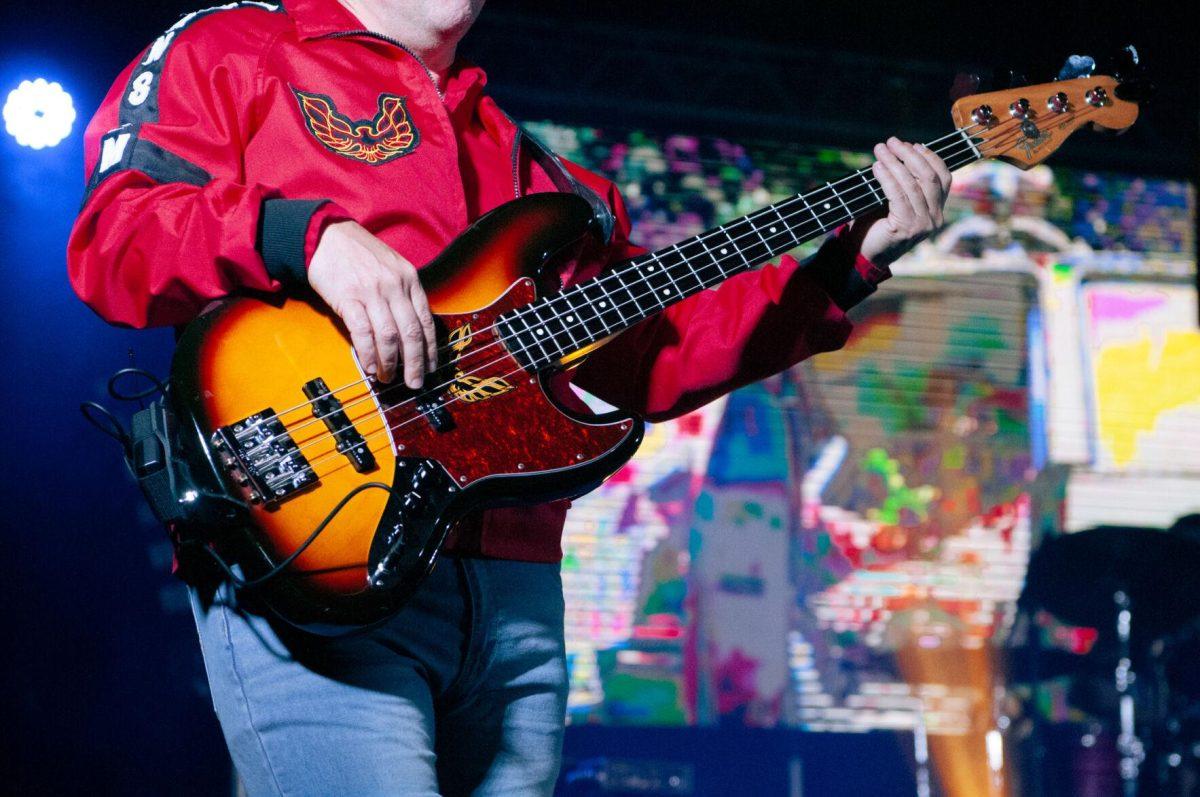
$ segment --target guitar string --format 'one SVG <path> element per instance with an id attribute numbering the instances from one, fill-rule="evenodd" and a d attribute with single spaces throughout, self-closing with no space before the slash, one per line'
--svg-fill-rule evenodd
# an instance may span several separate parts
<path id="1" fill-rule="evenodd" d="M 878 198 L 878 191 L 868 183 L 863 183 L 867 190 L 862 192 L 860 196 L 848 196 L 848 202 L 857 203 L 859 199 L 866 197 L 871 200 L 865 205 L 859 206 L 852 212 L 851 216 L 862 213 L 873 205 L 884 204 Z M 827 226 L 822 223 L 820 219 L 832 215 L 839 214 L 849 207 L 833 208 L 826 212 L 819 215 L 806 206 L 805 211 L 798 210 L 785 217 L 779 216 L 785 220 L 801 215 L 806 211 L 811 215 L 813 219 L 822 230 L 828 230 Z M 732 275 L 732 273 L 726 273 L 721 266 L 721 262 L 730 262 L 740 258 L 745 262 L 744 254 L 740 251 L 736 253 L 737 257 L 731 256 L 720 258 L 710 255 L 713 262 L 700 267 L 702 270 L 716 266 L 724 278 Z M 640 310 L 640 301 L 656 293 L 657 289 L 652 288 L 649 292 L 634 294 L 630 292 L 631 298 L 627 301 L 616 304 L 613 308 L 618 308 L 631 305 Z M 959 140 L 953 146 L 964 145 L 954 152 L 946 152 L 947 157 L 953 158 L 964 155 L 972 151 L 978 151 L 974 141 Z M 479 366 L 474 366 L 471 371 L 467 371 L 462 375 L 471 375 L 479 373 L 497 363 L 504 362 L 510 352 L 506 352 L 496 359 Z M 302 441 L 296 448 L 302 450 L 336 435 L 332 432 L 328 432 L 310 439 Z M 387 389 L 375 394 L 368 393 L 367 395 L 353 399 L 346 404 L 343 408 L 349 408 L 386 393 Z M 472 356 L 504 343 L 499 339 L 470 351 Z M 571 325 L 563 324 L 564 330 L 569 332 L 570 329 L 587 329 L 587 322 L 581 321 Z M 352 420 L 350 426 L 368 419 L 373 415 L 378 416 L 379 412 L 370 412 Z M 391 428 L 393 430 L 425 416 L 425 413 L 420 413 L 412 418 L 404 421 Z M 759 235 L 761 241 L 766 242 L 759 233 L 756 231 L 733 238 L 728 236 L 732 242 L 755 235 Z M 526 346 L 519 350 L 514 350 L 511 354 L 529 354 L 533 352 L 533 346 Z M 425 392 L 431 393 L 454 384 L 457 378 Z M 438 403 L 436 407 L 430 408 L 436 410 L 455 402 L 459 397 L 455 397 L 447 401 Z M 628 288 L 642 287 L 649 284 L 648 279 L 640 278 L 638 283 L 631 286 L 622 286 Z M 396 409 L 414 401 L 414 397 L 394 405 L 389 409 Z M 843 182 L 854 177 L 861 177 L 867 170 L 863 170 L 837 182 Z M 302 428 L 320 419 L 314 419 L 305 422 L 289 431 Z M 955 164 L 952 168 L 957 168 L 972 160 L 969 156 L 966 160 Z M 515 371 L 501 375 L 499 378 L 503 379 L 521 371 Z M 478 334 L 496 328 L 497 324 L 482 330 Z M 554 319 L 559 320 L 563 319 L 563 314 L 555 314 Z M 546 356 L 545 347 L 538 345 L 542 350 L 542 357 Z M 771 236 L 776 237 L 781 234 L 777 233 Z M 553 362 L 555 358 L 551 357 L 549 361 Z M 357 445 L 346 450 L 353 450 Z M 568 314 L 572 311 L 567 309 Z M 957 133 L 951 135 L 961 135 Z M 798 230 L 800 225 L 796 225 Z"/>
<path id="2" fill-rule="evenodd" d="M 624 270 L 600 276 L 548 298 L 555 299 L 566 296 L 576 296 L 585 288 L 596 286 L 612 278 L 617 279 L 617 283 L 627 292 L 649 283 L 647 278 L 635 276 L 633 285 L 622 282 L 618 277 L 629 276 L 630 272 L 643 269 L 647 262 L 653 261 L 661 265 L 663 261 L 654 253 L 648 253 L 632 260 Z M 841 215 L 844 209 L 840 204 L 824 212 L 818 213 L 807 207 L 788 214 L 776 213 L 776 217 L 782 219 L 785 223 L 794 218 L 807 213 L 813 217 L 811 222 L 804 222 L 803 224 L 815 222 L 822 231 L 828 231 L 831 225 L 827 225 L 821 220 L 833 216 Z M 411 389 L 401 383 L 387 386 L 383 389 L 356 397 L 344 403 L 341 409 L 345 410 L 374 398 L 379 398 L 387 393 L 400 388 Z M 308 401 L 274 414 L 278 418 L 297 409 L 306 407 L 318 400 L 344 391 L 358 385 L 368 383 L 370 379 L 355 381 L 316 397 Z M 785 210 L 785 206 L 799 202 L 804 203 L 805 194 L 792 197 L 748 215 L 737 221 L 749 221 L 762 214 Z M 459 368 L 460 375 L 439 385 L 422 389 L 421 394 L 436 393 L 454 384 L 463 376 L 473 375 L 497 362 L 493 361 L 465 373 Z M 756 229 L 735 237 L 725 234 L 726 243 L 734 243 L 735 248 L 740 248 L 739 242 L 749 238 L 758 237 L 760 241 L 765 241 L 762 232 Z M 292 434 L 321 421 L 321 416 L 283 425 L 286 432 Z M 736 258 L 718 258 L 710 255 L 713 262 L 698 266 L 700 272 L 716 266 L 724 277 L 733 275 L 724 273 L 721 263 L 726 260 L 736 260 Z M 546 356 L 547 347 L 541 344 L 537 337 L 531 338 L 532 344 L 521 348 L 518 353 L 535 355 L 534 346 L 542 350 L 542 357 Z M 578 309 L 568 308 L 560 312 L 555 312 L 549 319 L 541 319 L 540 327 L 551 321 L 561 321 L 567 316 L 578 313 Z M 525 323 L 526 331 L 530 331 L 535 326 L 528 323 L 522 314 L 535 310 L 531 305 L 513 310 L 515 317 Z M 826 186 L 830 188 L 855 178 L 862 178 L 870 169 L 863 169 Z M 470 350 L 472 356 L 504 343 L 498 334 L 496 339 L 486 345 Z M 561 324 L 564 332 L 570 335 L 571 330 L 581 329 L 587 334 L 587 321 L 576 324 Z M 473 335 L 482 335 L 497 329 L 502 321 L 472 332 Z M 637 301 L 625 301 L 613 304 L 612 309 L 617 311 L 631 304 L 640 311 Z M 706 246 L 705 240 L 715 233 L 709 231 L 698 236 L 691 242 Z M 801 232 L 802 227 L 798 224 L 795 230 L 788 230 L 794 239 L 802 237 L 808 232 Z M 973 143 L 959 141 L 954 144 L 966 144 L 966 149 L 955 153 L 946 153 L 949 158 L 973 148 Z M 393 409 L 419 400 L 420 396 L 414 396 L 392 406 Z M 963 128 L 961 131 L 950 134 L 942 138 L 960 137 L 968 128 Z M 653 289 L 650 293 L 636 294 L 635 300 L 643 299 L 655 292 Z M 873 195 L 878 192 L 868 183 L 863 183 Z M 597 320 L 607 328 L 609 327 L 596 312 Z M 699 279 L 698 269 L 692 269 L 693 275 Z M 849 202 L 857 201 L 857 197 L 849 197 Z M 312 438 L 307 444 L 323 438 Z M 769 235 L 773 238 L 782 234 L 775 233 Z M 862 186 L 851 186 L 847 191 Z M 449 352 L 454 350 L 447 348 L 442 351 Z M 261 425 L 265 421 L 259 421 L 257 425 Z M 678 266 L 687 260 L 681 260 Z M 669 254 L 670 248 L 664 254 Z M 638 260 L 643 261 L 634 265 Z M 737 255 L 743 254 L 740 250 Z"/>
<path id="3" fill-rule="evenodd" d="M 457 362 L 459 376 L 443 385 L 425 390 L 425 394 L 436 393 L 446 386 L 451 386 L 463 376 L 470 376 L 481 372 L 495 364 L 504 361 L 510 352 L 506 350 L 499 358 L 480 365 L 472 364 L 470 360 L 504 343 L 503 338 L 498 338 L 482 346 L 475 347 Z M 653 296 L 657 302 L 658 288 L 654 288 L 647 278 L 637 278 L 636 282 L 622 285 L 627 288 L 628 300 L 613 303 L 613 310 L 619 312 L 622 307 L 631 305 L 641 312 L 643 300 Z M 573 338 L 572 330 L 581 329 L 587 332 L 589 322 L 583 319 L 579 309 L 568 308 L 560 312 L 556 312 L 551 319 L 547 319 L 543 322 L 548 324 L 550 320 L 558 320 L 564 331 Z M 700 279 L 700 273 L 715 267 L 723 279 L 732 275 L 732 271 L 726 271 L 724 265 L 741 258 L 744 264 L 748 262 L 741 247 L 734 247 L 739 250 L 735 256 L 719 257 L 709 252 L 711 262 L 692 270 L 694 278 Z M 510 353 L 518 355 L 530 355 L 535 372 L 542 367 L 536 364 L 547 357 L 547 347 L 541 344 L 538 338 L 533 337 L 530 344 Z M 862 196 L 855 196 L 848 194 L 844 201 L 855 203 L 869 192 L 874 201 L 856 209 L 851 215 L 859 214 L 874 204 L 882 204 L 879 199 L 879 192 L 865 183 L 867 190 L 862 192 Z M 841 215 L 849 208 L 839 207 L 821 214 L 809 211 L 817 225 L 825 231 L 830 227 L 821 220 L 830 215 Z M 376 394 L 367 394 L 348 401 L 341 407 L 344 411 L 386 393 L 386 389 Z M 334 435 L 331 431 L 309 439 L 297 441 L 299 450 L 305 449 Z M 293 436 L 298 431 L 317 422 L 320 418 L 308 420 L 287 430 Z M 770 233 L 772 239 L 788 234 L 794 239 L 805 234 L 789 228 L 786 233 Z M 766 243 L 766 239 L 761 233 L 753 232 L 734 238 L 727 236 L 731 242 L 757 235 L 762 243 Z M 351 426 L 377 413 L 373 411 L 351 420 Z M 390 407 L 395 409 L 415 400 L 411 398 Z M 493 325 L 473 334 L 481 335 L 497 326 Z M 651 286 L 649 291 L 637 292 L 637 289 Z M 572 317 L 572 313 L 582 317 L 577 323 Z M 534 349 L 535 346 L 542 351 L 539 355 Z M 637 270 L 645 269 L 644 262 Z M 789 217 L 779 216 L 786 221 Z M 526 324 L 527 331 L 532 325 Z M 554 361 L 555 357 L 550 357 L 550 362 Z M 801 214 L 797 212 L 790 217 Z M 729 247 L 721 247 L 723 251 Z"/>
<path id="4" fill-rule="evenodd" d="M 547 298 L 547 303 L 541 306 L 549 306 L 548 301 L 573 294 L 577 294 L 589 287 L 602 283 L 611 278 L 615 279 L 622 288 L 627 290 L 629 286 L 620 281 L 620 277 L 628 274 L 632 271 L 645 265 L 645 261 L 652 260 L 661 263 L 658 253 L 648 253 L 632 260 L 624 270 L 612 272 L 572 287 L 565 291 Z M 788 205 L 792 205 L 799 201 L 805 201 L 808 195 L 820 190 L 819 188 L 804 194 L 797 195 L 773 205 L 758 210 L 724 226 L 742 221 L 749 221 L 760 215 L 775 211 L 779 217 L 784 218 L 777 212 Z M 959 137 L 960 140 L 953 142 L 954 147 L 961 143 L 966 144 L 968 148 L 978 150 L 974 140 L 967 140 L 963 138 L 971 132 L 985 125 L 974 124 L 963 128 L 958 128 L 953 132 L 932 141 L 928 147 L 950 138 Z M 310 405 L 318 400 L 344 391 L 357 385 L 371 382 L 370 378 L 355 381 L 316 397 L 307 402 L 302 403 L 275 414 L 276 418 Z M 402 383 L 387 386 L 382 390 L 357 397 L 344 406 L 343 409 L 373 398 L 377 398 L 388 392 L 405 387 Z M 834 189 L 834 195 L 842 199 L 834 187 L 857 177 L 861 179 L 869 169 L 863 169 L 842 178 L 835 182 L 827 183 L 825 187 Z M 322 420 L 320 416 L 311 419 L 307 419 L 294 426 L 285 425 L 285 429 L 290 433 L 299 430 Z M 527 332 L 532 326 L 525 320 L 522 314 L 528 312 L 532 312 L 536 309 L 532 304 L 514 311 L 516 317 L 525 322 Z M 434 393 L 454 384 L 458 377 L 432 388 L 422 390 L 423 394 Z M 733 242 L 756 235 L 762 240 L 761 231 L 754 230 L 734 238 L 726 233 L 726 237 Z M 694 237 L 693 243 L 697 242 L 704 246 L 704 240 L 717 233 L 713 231 L 709 231 Z M 1068 117 L 1072 118 L 1094 110 L 1091 106 L 1086 106 L 1081 109 L 1068 112 Z M 823 216 L 834 215 L 838 212 L 838 208 L 831 208 L 828 214 L 815 214 L 808 208 L 815 220 Z M 491 343 L 473 351 L 476 353 L 493 346 L 502 344 L 503 340 L 499 338 Z M 419 400 L 418 395 L 392 406 L 395 408 Z M 500 322 L 489 327 L 485 328 L 474 334 L 482 334 L 497 328 Z M 998 132 L 1001 127 L 1012 123 L 1008 120 L 1003 120 L 992 130 Z M 532 353 L 532 346 L 525 346 L 520 353 Z M 993 138 L 982 142 L 985 146 L 994 141 L 998 140 L 998 135 Z M 557 312 L 550 320 L 561 320 L 563 315 Z M 490 363 L 464 375 L 470 375 L 484 368 L 489 367 Z M 538 343 L 538 347 L 545 357 L 546 347 Z M 586 333 L 588 332 L 586 322 L 579 325 Z M 627 305 L 631 302 L 624 302 L 614 307 L 614 309 Z M 570 334 L 570 329 L 576 327 L 568 327 L 564 325 L 564 330 Z M 596 313 L 598 320 L 607 327 L 602 318 Z M 648 282 L 646 278 L 640 276 L 639 280 L 643 283 Z M 799 212 L 790 214 L 788 218 L 799 215 Z M 679 251 L 678 244 L 670 248 Z M 709 268 L 711 264 L 699 267 L 702 269 Z M 827 229 L 818 220 L 818 226 Z M 448 352 L 453 350 L 448 348 L 441 351 Z M 266 421 L 257 421 L 257 426 Z M 531 339 L 537 344 L 538 338 Z M 867 187 L 872 188 L 870 184 L 866 182 Z M 1011 130 L 1007 133 L 1019 132 Z M 647 294 L 640 294 L 641 298 Z M 638 259 L 644 262 L 637 263 Z M 570 313 L 570 308 L 565 312 Z M 680 262 L 686 262 L 686 258 Z M 695 269 L 691 269 L 695 275 Z M 669 251 L 665 250 L 664 255 Z M 319 438 L 314 438 L 313 442 Z"/>
<path id="5" fill-rule="evenodd" d="M 308 465 L 314 474 L 316 466 L 356 448 L 361 447 L 366 444 L 366 438 L 373 438 L 389 431 L 393 432 L 398 431 L 403 427 L 420 420 L 425 417 L 425 413 L 421 412 L 392 426 L 387 425 L 386 414 L 383 414 L 384 428 L 371 432 L 364 436 L 364 440 L 351 446 L 345 450 L 329 452 Z M 858 205 L 851 213 L 852 217 L 875 205 L 882 204 L 878 198 L 878 193 L 868 184 L 868 190 L 862 192 L 858 197 L 850 197 L 849 201 Z M 308 448 L 317 443 L 335 436 L 334 434 L 328 433 L 306 441 L 302 445 L 298 446 L 297 450 Z M 957 152 L 949 153 L 947 157 L 954 158 L 966 155 L 968 151 L 978 151 L 973 142 L 969 142 L 966 147 L 960 148 Z M 636 307 L 639 305 L 640 300 L 654 293 L 654 288 L 650 292 L 634 295 L 626 304 L 632 304 Z M 475 369 L 471 373 L 477 373 L 497 363 L 505 362 L 506 356 L 501 357 Z M 440 409 L 458 401 L 461 396 L 456 396 L 438 403 L 436 409 Z M 382 414 L 376 412 L 372 412 L 355 419 L 353 423 L 360 423 L 374 415 L 378 417 Z M 502 379 L 527 371 L 523 367 L 499 376 Z M 968 156 L 963 160 L 954 164 L 953 168 L 957 168 L 971 161 L 974 156 Z M 859 200 L 867 197 L 867 202 L 861 206 L 857 204 Z M 476 351 L 481 351 L 495 344 L 493 343 Z M 727 257 L 725 261 L 732 261 L 734 257 Z M 409 402 L 404 402 L 393 407 L 398 407 Z M 528 347 L 520 353 L 528 353 Z M 719 259 L 714 258 L 714 264 L 718 263 Z M 399 438 L 394 441 L 400 444 Z M 586 326 L 582 323 L 577 326 Z M 848 206 L 844 209 L 849 210 Z"/>
<path id="6" fill-rule="evenodd" d="M 397 432 L 404 427 L 422 419 L 425 415 L 421 414 L 401 421 L 393 426 L 386 426 L 386 418 L 384 428 L 376 430 L 365 435 L 363 441 L 351 447 L 351 449 L 365 445 L 368 439 L 374 438 L 388 432 Z M 333 472 L 333 470 L 329 471 L 324 474 L 317 474 L 316 467 L 332 459 L 336 459 L 339 455 L 346 453 L 345 451 L 328 452 L 308 465 L 308 471 L 313 473 L 318 479 Z M 867 198 L 868 202 L 862 205 L 858 205 L 853 212 L 858 213 L 877 204 L 881 204 L 872 193 L 869 197 L 865 194 L 860 197 L 854 198 L 850 201 L 855 204 L 859 199 Z M 516 374 L 528 372 L 523 368 L 519 368 L 502 375 L 500 378 L 506 378 Z M 439 404 L 439 408 L 445 407 L 458 401 L 461 397 L 453 397 L 446 401 Z M 306 441 L 306 446 L 309 446 L 321 439 L 326 439 L 333 435 L 327 435 L 322 438 L 317 438 L 311 441 Z M 651 294 L 641 294 L 640 297 L 636 297 L 628 303 L 635 304 L 637 299 Z M 503 362 L 506 358 L 502 357 L 487 365 Z M 360 421 L 370 417 L 370 414 L 357 419 Z M 349 463 L 340 464 L 335 470 L 348 465 Z M 960 155 L 965 154 L 966 150 L 955 154 Z M 395 442 L 399 442 L 399 438 L 394 438 Z M 962 164 L 955 164 L 955 169 Z M 964 163 L 969 162 L 969 159 L 962 162 Z M 373 413 L 378 417 L 379 413 Z"/>
<path id="7" fill-rule="evenodd" d="M 961 144 L 965 144 L 953 153 L 947 153 L 947 157 L 953 158 L 965 155 L 969 152 L 975 152 L 980 157 L 990 157 L 1003 147 L 998 147 L 990 151 L 986 155 L 979 149 L 974 140 L 965 138 L 965 131 L 971 128 L 964 128 L 943 137 L 938 141 L 957 136 L 961 139 L 953 143 L 951 147 L 957 147 Z M 859 196 L 850 198 L 850 202 L 857 203 L 859 199 L 868 198 L 868 202 L 864 205 L 859 206 L 854 210 L 849 212 L 852 217 L 875 205 L 883 204 L 878 198 L 878 193 L 870 183 L 864 181 L 863 185 L 868 189 Z M 420 420 L 424 417 L 426 413 L 422 412 L 412 417 L 404 420 L 394 426 L 389 427 L 386 423 L 386 414 L 384 414 L 384 428 L 367 434 L 366 438 L 372 438 L 384 433 L 398 431 L 403 427 Z M 366 445 L 366 439 L 353 445 L 347 449 L 340 451 L 327 452 L 325 456 L 316 460 L 308 466 L 309 470 L 320 479 L 320 475 L 315 472 L 316 466 L 356 448 Z M 657 289 L 652 288 L 650 292 L 634 295 L 630 293 L 632 298 L 621 305 L 632 304 L 640 310 L 640 300 L 655 293 Z M 333 432 L 305 441 L 302 446 L 298 446 L 297 450 L 310 447 L 321 441 L 337 436 Z M 833 208 L 826 214 L 817 214 L 805 205 L 807 210 L 822 230 L 829 229 L 818 220 L 823 216 L 833 215 L 839 211 Z M 768 210 L 776 210 L 785 204 L 804 199 L 806 195 L 800 195 L 790 200 L 756 212 L 746 217 L 748 219 Z M 836 185 L 856 177 L 862 177 L 867 170 L 861 170 L 834 183 L 827 184 L 831 188 Z M 470 373 L 477 373 L 497 363 L 505 361 L 506 356 L 501 357 L 475 369 Z M 438 404 L 435 409 L 440 409 L 458 401 L 461 396 L 456 396 Z M 712 257 L 713 263 L 701 268 L 707 268 L 715 264 L 724 277 L 728 276 L 720 266 L 720 258 Z M 745 234 L 736 239 L 726 235 L 732 241 L 758 234 L 761 240 L 765 242 L 758 230 Z M 502 379 L 527 370 L 523 367 L 500 376 Z M 974 159 L 969 156 L 965 159 L 955 164 L 950 168 L 958 168 Z M 472 352 L 477 353 L 503 342 L 498 340 Z M 379 416 L 378 412 L 365 415 L 355 419 L 351 424 L 364 421 L 373 414 Z M 370 394 L 351 403 L 351 406 L 372 397 L 372 395 L 382 395 L 383 391 L 378 394 Z M 529 354 L 533 348 L 527 346 L 520 350 L 520 354 Z M 632 287 L 641 287 L 648 284 L 648 280 L 643 279 Z M 416 399 L 409 399 L 391 407 L 395 409 Z M 986 146 L 990 143 L 1000 140 L 998 136 L 994 136 L 988 142 L 981 142 Z M 1090 107 L 1072 113 L 1072 116 L 1079 115 L 1089 110 Z M 789 214 L 788 219 L 802 214 L 798 209 L 796 213 Z M 586 330 L 586 322 L 582 322 L 576 327 L 581 327 Z M 745 262 L 744 254 L 740 251 L 736 253 Z M 542 356 L 546 357 L 545 347 L 539 346 L 542 350 Z M 849 211 L 849 205 L 843 204 L 843 209 Z M 733 261 L 734 257 L 727 257 L 725 261 Z M 651 260 L 658 260 L 658 256 L 651 256 Z M 626 286 L 622 282 L 622 286 L 628 290 L 630 286 Z M 498 325 L 493 325 L 489 329 L 493 329 Z M 549 361 L 553 362 L 555 358 L 551 357 Z M 635 267 L 630 267 L 624 274 Z M 564 330 L 570 329 L 564 325 Z M 999 130 L 999 125 L 994 129 Z M 454 383 L 449 381 L 448 385 Z M 866 197 L 869 191 L 870 196 Z M 1001 125 L 1006 123 L 1001 121 Z M 555 317 L 561 318 L 561 315 Z M 784 218 L 781 214 L 780 218 Z"/>
<path id="8" fill-rule="evenodd" d="M 351 382 L 275 413 L 276 419 L 281 419 L 284 415 L 309 407 L 316 401 L 335 395 L 355 386 L 370 382 L 372 378 L 368 377 Z M 728 223 L 724 226 L 751 220 L 758 216 L 774 211 L 783 209 L 783 206 L 803 201 L 807 194 L 798 194 L 787 198 L 774 205 L 767 206 Z M 617 278 L 627 272 L 621 271 L 613 271 L 558 293 L 553 297 L 559 297 L 578 292 L 584 288 L 599 284 Z M 962 136 L 983 126 L 976 124 L 958 129 L 931 142 L 926 146 L 931 147 L 948 139 Z M 861 177 L 871 169 L 865 168 L 806 193 L 812 193 L 826 187 L 832 188 L 850 180 Z M 393 389 L 398 389 L 406 386 L 401 383 L 391 385 L 371 395 L 378 396 Z M 702 242 L 706 237 L 714 235 L 717 231 L 711 230 L 694 237 L 696 242 Z M 647 253 L 632 260 L 629 265 L 640 259 L 654 259 L 654 253 Z M 515 311 L 515 315 L 521 316 L 521 313 L 531 311 L 532 307 L 526 306 Z M 499 323 L 480 330 L 474 334 L 481 334 L 495 329 Z M 436 353 L 447 354 L 454 350 L 450 347 L 444 347 Z M 753 232 L 738 236 L 737 240 L 751 236 Z M 320 419 L 305 419 L 304 424 L 315 422 Z M 302 427 L 290 427 L 284 426 L 290 431 L 295 431 Z M 971 144 L 957 140 L 954 144 L 967 143 L 969 149 Z M 831 209 L 830 214 L 818 214 L 823 216 L 832 214 L 838 209 Z M 454 382 L 449 382 L 437 388 L 442 388 Z M 267 422 L 263 419 L 257 425 Z"/>
<path id="9" fill-rule="evenodd" d="M 392 427 L 388 427 L 384 418 L 384 428 L 368 433 L 363 441 L 354 447 L 362 446 L 367 444 L 367 439 L 377 437 L 388 432 L 398 431 L 403 427 L 420 420 L 422 416 L 417 416 L 404 420 Z M 316 460 L 308 465 L 307 470 L 319 479 L 347 466 L 349 463 L 342 463 L 324 474 L 317 474 L 316 467 L 331 459 L 336 459 L 337 455 L 345 452 L 329 452 L 328 454 Z M 868 208 L 875 204 L 880 204 L 874 194 L 871 199 L 865 205 L 857 207 L 852 213 L 861 213 L 863 209 Z M 501 378 L 524 372 L 525 368 L 519 368 L 505 375 Z M 457 396 L 439 405 L 444 407 L 457 401 Z M 981 157 L 991 157 L 996 151 L 990 151 L 986 154 L 979 152 Z M 970 157 L 950 168 L 956 168 L 971 160 Z M 964 155 L 965 151 L 950 156 Z M 636 304 L 637 296 L 630 302 Z M 857 197 L 853 201 L 857 203 Z M 398 441 L 400 438 L 392 438 Z"/>

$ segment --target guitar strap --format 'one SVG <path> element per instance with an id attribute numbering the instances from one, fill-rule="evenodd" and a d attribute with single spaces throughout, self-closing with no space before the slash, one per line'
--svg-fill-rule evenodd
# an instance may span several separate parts
<path id="1" fill-rule="evenodd" d="M 568 171 L 560 158 L 554 153 L 533 134 L 517 124 L 517 133 L 514 145 L 518 153 L 523 138 L 526 143 L 532 160 L 540 166 L 560 192 L 574 193 L 587 201 L 592 209 L 593 218 L 605 244 L 611 243 L 615 222 L 613 214 L 605 200 L 589 187 L 583 184 Z"/>

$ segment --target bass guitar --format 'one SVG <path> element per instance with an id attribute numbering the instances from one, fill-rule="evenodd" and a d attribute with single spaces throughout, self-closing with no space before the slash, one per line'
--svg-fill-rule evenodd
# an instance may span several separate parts
<path id="1" fill-rule="evenodd" d="M 451 529 L 467 514 L 488 507 L 577 497 L 593 489 L 633 455 L 643 434 L 642 420 L 616 412 L 589 416 L 569 409 L 556 397 L 549 380 L 621 331 L 670 305 L 881 207 L 885 195 L 868 168 L 792 197 L 666 248 L 617 265 L 601 276 L 553 293 L 544 290 L 541 275 L 594 238 L 591 208 L 585 200 L 566 192 L 537 194 L 508 203 L 481 217 L 420 273 L 440 330 L 439 365 L 420 390 L 372 381 L 359 366 L 345 330 L 333 313 L 299 298 L 233 299 L 189 325 L 179 341 L 159 436 L 177 500 L 166 514 L 181 539 L 190 539 L 230 568 L 285 619 L 315 630 L 376 623 L 398 610 L 430 571 Z M 990 157 L 1024 168 L 1040 163 L 1081 126 L 1120 131 L 1133 124 L 1139 112 L 1134 92 L 1113 77 L 1091 76 L 965 97 L 952 104 L 953 131 L 927 145 L 953 169 Z"/>

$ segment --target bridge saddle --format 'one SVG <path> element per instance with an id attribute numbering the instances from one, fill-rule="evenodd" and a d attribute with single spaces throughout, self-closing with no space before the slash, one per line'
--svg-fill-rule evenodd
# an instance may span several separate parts
<path id="1" fill-rule="evenodd" d="M 251 503 L 262 503 L 269 507 L 318 481 L 318 477 L 272 408 L 267 408 L 232 424 L 217 429 L 210 441 L 230 476 L 247 490 Z"/>

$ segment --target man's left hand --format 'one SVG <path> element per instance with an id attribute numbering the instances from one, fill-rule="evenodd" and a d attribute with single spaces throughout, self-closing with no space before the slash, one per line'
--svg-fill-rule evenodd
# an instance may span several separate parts
<path id="1" fill-rule="evenodd" d="M 860 251 L 862 255 L 878 265 L 887 266 L 942 225 L 944 221 L 943 211 L 951 182 L 951 172 L 942 159 L 922 144 L 914 145 L 892 137 L 884 144 L 877 144 L 873 150 L 877 159 L 871 168 L 888 201 L 886 217 L 865 217 L 852 223 L 851 234 L 861 240 Z"/>

